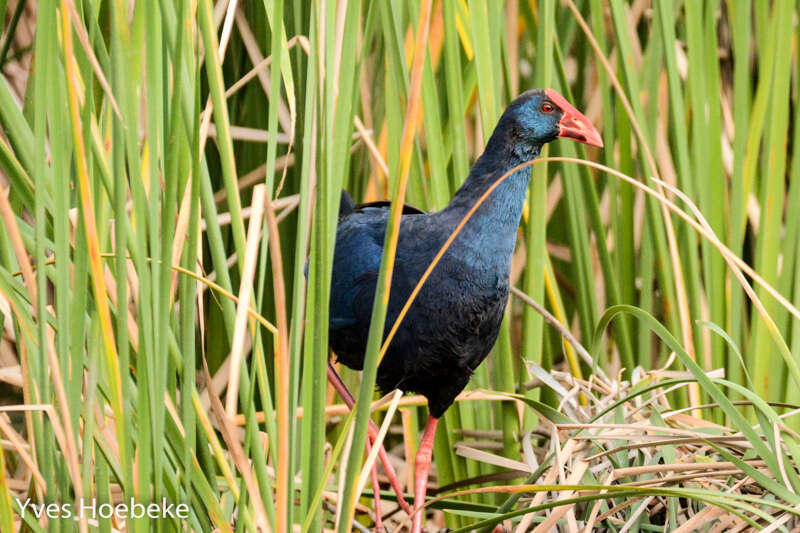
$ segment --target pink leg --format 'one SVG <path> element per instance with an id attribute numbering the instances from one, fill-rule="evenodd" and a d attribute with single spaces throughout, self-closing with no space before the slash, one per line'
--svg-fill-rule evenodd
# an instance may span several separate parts
<path id="1" fill-rule="evenodd" d="M 413 516 L 412 529 L 412 533 L 421 533 L 424 514 L 422 507 L 425 502 L 429 472 L 431 466 L 434 437 L 438 419 L 432 416 L 429 416 L 416 456 L 415 463 L 415 513 Z"/>
<path id="2" fill-rule="evenodd" d="M 376 465 L 373 464 L 371 471 L 371 480 L 373 488 L 374 498 L 375 526 L 375 533 L 383 533 L 381 508 L 380 489 Z M 371 452 L 371 445 L 368 438 L 365 446 L 367 455 Z"/>
<path id="3" fill-rule="evenodd" d="M 378 456 L 383 466 L 390 483 L 397 496 L 400 507 L 410 516 L 413 510 L 404 497 L 404 493 L 395 471 L 382 444 L 378 452 Z M 352 409 L 355 403 L 355 400 L 341 379 L 331 361 L 329 361 L 327 373 L 329 381 L 348 407 Z M 378 428 L 371 419 L 368 428 L 368 446 L 375 442 L 378 432 Z M 376 514 L 378 512 L 376 500 Z"/>

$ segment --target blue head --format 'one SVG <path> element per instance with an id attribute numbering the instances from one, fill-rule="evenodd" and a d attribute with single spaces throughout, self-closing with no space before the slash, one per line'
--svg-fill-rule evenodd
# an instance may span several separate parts
<path id="1" fill-rule="evenodd" d="M 450 203 L 450 210 L 461 216 L 462 212 L 472 207 L 476 200 L 502 175 L 513 168 L 538 156 L 543 145 L 562 136 L 585 144 L 602 147 L 603 143 L 600 134 L 586 117 L 566 101 L 566 99 L 553 89 L 537 89 L 525 92 L 510 103 L 501 117 L 483 153 L 473 167 L 468 178 Z M 495 225 L 511 228 L 507 242 L 502 243 L 503 248 L 513 251 L 514 235 L 513 231 L 518 225 L 530 173 L 530 165 L 516 171 L 499 186 L 482 208 L 490 213 Z"/>
<path id="2" fill-rule="evenodd" d="M 552 89 L 536 89 L 527 91 L 510 103 L 500 121 L 505 127 L 506 133 L 512 135 L 516 143 L 522 143 L 536 150 L 544 144 L 554 140 L 558 137 L 566 137 L 590 145 L 603 147 L 601 136 L 587 118 L 566 101 L 559 93 Z M 504 140 L 508 143 L 508 137 Z"/>

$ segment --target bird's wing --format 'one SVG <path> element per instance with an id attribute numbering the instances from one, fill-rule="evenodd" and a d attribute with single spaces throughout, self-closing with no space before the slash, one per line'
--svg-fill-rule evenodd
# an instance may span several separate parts
<path id="1" fill-rule="evenodd" d="M 386 213 L 384 209 L 372 209 L 355 211 L 340 220 L 335 246 L 332 279 L 330 307 L 330 328 L 337 329 L 355 326 L 365 320 L 369 324 L 369 311 L 364 311 L 364 303 L 373 294 L 382 255 L 383 234 L 385 230 Z"/>
<path id="2" fill-rule="evenodd" d="M 371 318 L 371 313 L 383 249 L 383 243 L 390 206 L 387 200 L 356 205 L 349 213 L 340 218 L 336 241 L 331 292 L 330 327 L 336 329 L 358 326 L 368 328 Z M 414 217 L 425 213 L 411 205 L 403 205 L 404 224 L 407 224 L 406 217 Z M 395 264 L 396 277 L 403 277 L 403 260 L 398 254 Z"/>

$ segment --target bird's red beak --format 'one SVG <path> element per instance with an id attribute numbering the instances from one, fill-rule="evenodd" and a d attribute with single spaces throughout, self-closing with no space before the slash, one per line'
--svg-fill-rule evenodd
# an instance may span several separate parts
<path id="1" fill-rule="evenodd" d="M 567 102 L 565 98 L 553 89 L 546 89 L 545 95 L 563 111 L 563 116 L 559 123 L 560 131 L 559 137 L 569 138 L 592 146 L 603 147 L 603 143 L 602 138 L 598 131 L 584 115 Z"/>

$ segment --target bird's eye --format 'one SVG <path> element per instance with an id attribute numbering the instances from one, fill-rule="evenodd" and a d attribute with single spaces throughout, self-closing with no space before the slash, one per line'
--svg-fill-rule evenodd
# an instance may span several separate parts
<path id="1" fill-rule="evenodd" d="M 554 107 L 551 103 L 546 102 L 542 104 L 541 108 L 542 112 L 546 113 L 550 113 L 554 111 Z"/>

